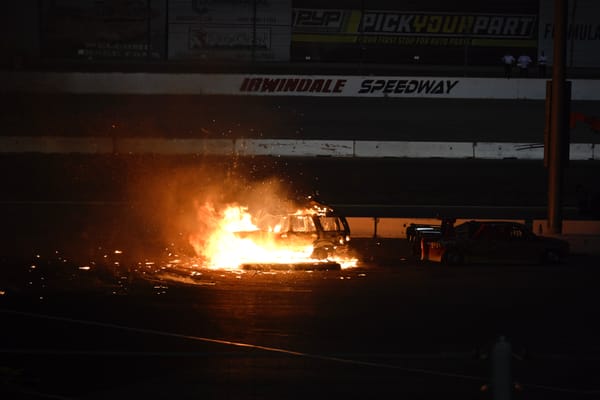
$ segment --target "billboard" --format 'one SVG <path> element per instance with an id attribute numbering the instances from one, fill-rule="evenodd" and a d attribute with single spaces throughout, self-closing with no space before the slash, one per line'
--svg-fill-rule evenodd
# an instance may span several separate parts
<path id="1" fill-rule="evenodd" d="M 532 10 L 529 3 L 511 3 L 511 7 L 499 7 L 497 11 L 489 8 L 479 9 L 469 2 L 469 8 L 456 7 L 454 2 L 451 9 L 444 2 L 429 2 L 421 5 L 424 9 L 401 9 L 402 5 L 394 4 L 397 9 L 339 8 L 294 8 L 292 19 L 292 58 L 331 61 L 337 60 L 411 64 L 415 60 L 431 64 L 497 64 L 504 51 L 509 48 L 514 52 L 518 49 L 535 49 L 537 45 L 538 21 L 536 8 Z"/>
<path id="2" fill-rule="evenodd" d="M 600 3 L 596 0 L 567 0 L 568 11 L 567 24 L 567 66 L 574 67 L 600 67 Z M 540 0 L 539 51 L 544 51 L 550 64 L 552 64 L 554 23 L 554 0 Z"/>
<path id="3" fill-rule="evenodd" d="M 106 59 L 125 60 L 143 60 L 160 59 L 164 57 L 165 34 L 164 27 L 165 2 L 160 0 L 57 0 L 49 1 L 40 1 L 41 13 L 40 29 L 41 33 L 40 46 L 42 58 L 101 60 Z"/>
<path id="4" fill-rule="evenodd" d="M 291 31 L 290 27 L 291 9 L 291 0 L 169 0 L 168 21 L 168 51 L 169 59 L 178 60 L 241 60 L 272 61 L 289 61 Z"/>

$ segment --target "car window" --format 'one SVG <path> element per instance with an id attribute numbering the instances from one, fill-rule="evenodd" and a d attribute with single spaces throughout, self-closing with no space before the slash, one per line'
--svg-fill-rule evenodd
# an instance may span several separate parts
<path id="1" fill-rule="evenodd" d="M 472 223 L 471 222 L 467 222 L 467 223 L 462 224 L 455 227 L 455 235 L 460 238 L 469 238 L 474 237 L 475 234 L 480 225 Z"/>
<path id="2" fill-rule="evenodd" d="M 291 216 L 290 221 L 290 231 L 297 232 L 315 232 L 316 230 L 313 220 L 310 216 Z"/>
<path id="3" fill-rule="evenodd" d="M 511 239 L 511 227 L 506 225 L 496 225 L 494 231 L 494 239 L 499 240 L 507 240 Z"/>
<path id="4" fill-rule="evenodd" d="M 522 240 L 526 238 L 526 233 L 522 228 L 517 226 L 513 226 L 510 231 L 510 238 L 514 240 Z"/>
<path id="5" fill-rule="evenodd" d="M 288 226 L 287 227 L 288 222 L 287 218 L 281 216 L 269 214 L 265 214 L 260 216 L 255 223 L 258 228 L 262 231 L 269 232 L 279 232 L 283 230 L 287 230 Z"/>
<path id="6" fill-rule="evenodd" d="M 475 230 L 473 237 L 475 239 L 487 240 L 495 238 L 496 234 L 495 230 L 489 225 L 487 224 L 480 224 Z"/>
<path id="7" fill-rule="evenodd" d="M 320 217 L 319 220 L 324 231 L 339 231 L 340 229 L 340 224 L 337 217 Z"/>

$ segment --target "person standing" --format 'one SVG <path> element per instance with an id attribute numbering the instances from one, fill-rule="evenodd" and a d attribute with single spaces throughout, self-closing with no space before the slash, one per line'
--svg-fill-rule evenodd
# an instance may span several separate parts
<path id="1" fill-rule="evenodd" d="M 539 56 L 538 57 L 538 73 L 539 77 L 545 78 L 546 74 L 547 58 L 543 50 L 542 50 Z"/>
<path id="2" fill-rule="evenodd" d="M 502 57 L 502 61 L 504 68 L 504 73 L 506 78 L 511 78 L 512 68 L 515 62 L 515 59 L 513 55 L 508 52 Z"/>
<path id="3" fill-rule="evenodd" d="M 528 76 L 528 72 L 529 66 L 532 62 L 532 60 L 530 56 L 526 54 L 521 54 L 517 60 L 517 65 L 519 69 L 521 78 L 522 77 L 526 77 Z"/>

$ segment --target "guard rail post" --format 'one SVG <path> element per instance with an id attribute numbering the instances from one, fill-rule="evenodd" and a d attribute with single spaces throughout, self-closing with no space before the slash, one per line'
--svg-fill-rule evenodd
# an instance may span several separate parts
<path id="1" fill-rule="evenodd" d="M 511 346 L 504 336 L 500 336 L 498 340 L 493 347 L 491 355 L 492 371 L 491 378 L 492 400 L 511 400 L 513 387 L 511 365 L 512 351 Z"/>

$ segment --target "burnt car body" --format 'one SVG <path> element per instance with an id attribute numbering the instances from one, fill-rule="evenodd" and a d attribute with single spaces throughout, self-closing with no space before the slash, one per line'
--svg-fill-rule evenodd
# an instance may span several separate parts
<path id="1" fill-rule="evenodd" d="M 419 244 L 416 254 L 420 260 L 440 262 L 448 264 L 479 263 L 519 264 L 542 263 L 560 263 L 569 253 L 569 243 L 561 239 L 537 235 L 524 224 L 508 221 L 469 221 L 458 225 L 451 230 L 445 233 L 440 229 L 434 234 L 418 236 L 413 240 Z"/>
<path id="2" fill-rule="evenodd" d="M 237 232 L 238 236 L 247 237 L 257 237 L 266 238 L 291 249 L 309 246 L 313 247 L 311 258 L 322 260 L 334 256 L 344 256 L 348 251 L 348 244 L 350 240 L 350 229 L 347 220 L 344 216 L 335 214 L 333 209 L 315 201 L 311 201 L 294 212 L 267 214 L 261 215 L 257 224 L 260 229 L 256 231 L 242 232 Z"/>

